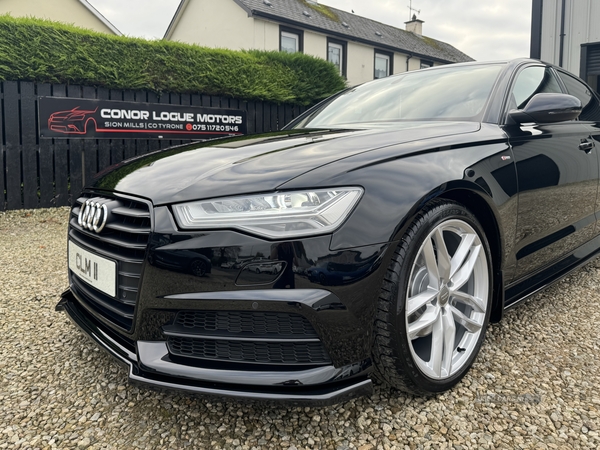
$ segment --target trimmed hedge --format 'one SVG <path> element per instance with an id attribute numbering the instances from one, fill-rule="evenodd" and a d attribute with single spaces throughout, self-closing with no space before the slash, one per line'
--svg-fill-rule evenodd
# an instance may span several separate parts
<path id="1" fill-rule="evenodd" d="M 116 89 L 135 89 L 175 93 L 198 93 L 233 97 L 243 100 L 256 100 L 307 105 L 313 104 L 343 89 L 346 84 L 333 65 L 326 61 L 306 55 L 259 51 L 235 51 L 208 48 L 166 41 L 147 41 L 143 39 L 111 36 L 51 21 L 27 18 L 15 18 L 5 15 L 0 17 L 0 80 L 44 82 L 98 86 Z"/>

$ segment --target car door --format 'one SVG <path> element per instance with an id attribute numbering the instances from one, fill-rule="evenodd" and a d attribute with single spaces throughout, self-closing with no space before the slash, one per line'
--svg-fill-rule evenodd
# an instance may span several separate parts
<path id="1" fill-rule="evenodd" d="M 516 164 L 519 195 L 515 248 L 516 268 L 514 281 L 550 265 L 592 238 L 596 224 L 595 214 L 599 172 L 597 150 L 591 137 L 591 128 L 588 122 L 576 120 L 549 124 L 534 124 L 506 125 L 505 129 L 512 147 Z M 509 94 L 509 108 L 522 109 L 535 94 L 546 92 L 560 93 L 564 91 L 562 85 L 553 69 L 542 65 L 530 65 L 521 69 L 516 76 Z"/>
<path id="2" fill-rule="evenodd" d="M 589 132 L 590 136 L 588 140 L 593 142 L 595 147 L 595 151 L 600 169 L 600 153 L 597 146 L 600 141 L 600 102 L 597 94 L 588 86 L 579 79 L 568 73 L 561 70 L 557 70 L 557 74 L 563 83 L 568 93 L 578 98 L 582 103 L 583 110 L 579 118 L 580 123 L 585 125 Z M 594 236 L 600 235 L 600 183 L 596 199 L 595 213 L 596 217 L 596 224 Z"/>

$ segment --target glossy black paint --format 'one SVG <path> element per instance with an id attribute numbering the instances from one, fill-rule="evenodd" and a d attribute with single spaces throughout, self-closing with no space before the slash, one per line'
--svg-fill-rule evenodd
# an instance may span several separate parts
<path id="1" fill-rule="evenodd" d="M 156 230 L 150 241 L 149 252 L 161 250 L 156 243 L 168 248 L 173 254 L 192 248 L 205 255 L 210 255 L 213 266 L 211 275 L 199 279 L 189 274 L 171 271 L 156 265 L 146 264 L 144 278 L 137 309 L 168 310 L 215 310 L 289 312 L 298 312 L 308 318 L 325 344 L 336 366 L 349 364 L 370 358 L 370 343 L 365 337 L 370 331 L 370 322 L 383 274 L 378 270 L 384 258 L 389 257 L 390 244 L 379 244 L 332 252 L 330 248 L 331 236 L 325 236 L 287 242 L 269 242 L 233 231 L 219 231 L 203 233 L 180 233 L 175 229 L 168 207 L 155 208 Z M 264 277 L 255 277 L 255 284 L 247 284 L 240 288 L 238 279 L 255 260 L 284 262 L 286 268 L 276 277 L 268 276 L 272 280 L 269 284 Z M 313 280 L 309 272 L 312 268 L 329 264 L 349 270 L 344 282 L 326 284 L 326 291 L 320 279 Z M 139 329 L 132 339 L 148 339 Z M 316 291 L 329 293 L 326 297 L 309 295 Z M 243 261 L 240 269 L 233 268 L 239 260 Z M 353 267 L 360 267 L 361 270 L 353 271 Z"/>
<path id="2" fill-rule="evenodd" d="M 530 128 L 522 126 L 505 128 L 513 148 L 517 168 L 519 191 L 519 204 L 517 213 L 519 221 L 516 233 L 516 255 L 517 263 L 516 278 L 521 278 L 567 254 L 591 239 L 595 225 L 595 207 L 598 185 L 598 152 L 586 152 L 579 149 L 582 140 L 589 139 L 592 129 L 587 123 L 574 121 L 555 124 L 546 124 Z"/>
<path id="3" fill-rule="evenodd" d="M 256 372 L 236 370 L 235 372 L 227 371 L 203 370 L 221 382 L 197 380 L 191 377 L 194 371 L 182 366 L 171 363 L 164 351 L 164 345 L 159 342 L 149 342 L 139 341 L 137 348 L 138 354 L 130 350 L 120 337 L 107 331 L 82 309 L 80 303 L 70 291 L 66 291 L 56 307 L 57 311 L 64 311 L 75 325 L 96 344 L 105 351 L 127 370 L 130 382 L 160 389 L 177 389 L 204 396 L 218 396 L 222 399 L 230 398 L 252 400 L 282 401 L 292 404 L 328 405 L 345 401 L 357 396 L 372 394 L 372 382 L 368 379 L 351 377 L 351 372 L 367 373 L 359 363 L 356 367 L 332 368 L 322 370 L 314 374 L 302 374 L 306 380 L 312 375 L 319 382 L 337 376 L 340 380 L 326 389 L 319 386 L 307 389 L 294 386 L 288 387 L 281 383 L 281 373 L 274 372 L 262 374 L 260 387 L 249 391 L 244 383 L 256 380 Z M 238 379 L 227 379 L 227 375 Z"/>
<path id="4" fill-rule="evenodd" d="M 240 139 L 222 139 L 152 154 L 116 168 L 112 173 L 94 181 L 91 188 L 127 193 L 152 200 L 155 205 L 171 204 L 202 198 L 221 197 L 243 193 L 272 191 L 291 179 L 344 158 L 386 147 L 436 137 L 458 135 L 477 131 L 480 124 L 439 122 L 435 123 L 406 123 L 395 129 L 311 130 L 278 132 L 264 137 L 247 137 Z M 408 154 L 413 150 L 409 146 L 400 150 L 401 154 Z"/>
<path id="5" fill-rule="evenodd" d="M 581 114 L 582 110 L 581 101 L 575 97 L 567 94 L 541 93 L 534 96 L 521 111 L 517 109 L 509 111 L 509 116 L 516 124 L 531 123 L 536 123 L 540 124 L 547 123 L 552 123 L 575 120 Z"/>
<path id="6" fill-rule="evenodd" d="M 538 124 L 515 124 L 509 109 L 509 92 L 522 68 L 541 63 L 530 60 L 506 62 L 483 115 L 483 122 L 453 121 L 401 122 L 391 126 L 368 123 L 352 129 L 330 130 L 291 129 L 263 136 L 216 140 L 158 152 L 120 164 L 94 181 L 88 189 L 101 196 L 103 192 L 120 193 L 147 199 L 152 205 L 153 230 L 147 250 L 132 331 L 127 333 L 86 306 L 86 300 L 68 292 L 59 305 L 92 338 L 130 368 L 130 378 L 159 386 L 223 395 L 298 401 L 336 401 L 368 392 L 370 385 L 372 332 L 380 286 L 394 250 L 416 214 L 430 199 L 443 198 L 460 202 L 473 212 L 484 228 L 491 247 L 495 288 L 492 318 L 499 320 L 505 307 L 511 306 L 591 258 L 599 251 L 600 199 L 598 195 L 599 159 L 595 143 L 600 137 L 600 123 L 589 120 Z M 298 313 L 308 319 L 331 357 L 332 365 L 325 369 L 306 368 L 293 374 L 232 364 L 198 366 L 173 361 L 165 349 L 163 330 L 180 310 L 243 311 Z M 331 235 L 281 241 L 271 241 L 231 230 L 184 232 L 178 229 L 170 206 L 175 203 L 233 195 L 339 186 L 361 186 L 365 194 L 345 223 Z M 204 261 L 207 270 L 200 275 L 190 268 L 193 261 Z M 563 93 L 547 102 L 557 110 L 557 100 L 567 100 Z"/>

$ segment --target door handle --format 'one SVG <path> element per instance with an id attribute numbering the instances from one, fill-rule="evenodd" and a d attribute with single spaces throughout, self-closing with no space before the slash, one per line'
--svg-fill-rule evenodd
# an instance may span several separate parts
<path id="1" fill-rule="evenodd" d="M 586 140 L 582 140 L 582 141 L 579 145 L 579 149 L 586 152 L 588 155 L 594 147 L 594 143 Z"/>

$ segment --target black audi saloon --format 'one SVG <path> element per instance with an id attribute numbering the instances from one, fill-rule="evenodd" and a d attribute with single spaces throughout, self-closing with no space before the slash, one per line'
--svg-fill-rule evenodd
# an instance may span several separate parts
<path id="1" fill-rule="evenodd" d="M 68 232 L 69 287 L 57 306 L 86 334 L 128 368 L 130 380 L 158 387 L 226 397 L 328 404 L 371 393 L 373 376 L 392 386 L 422 396 L 449 390 L 465 376 L 480 350 L 488 323 L 500 321 L 506 310 L 595 256 L 600 249 L 599 140 L 600 107 L 597 95 L 583 81 L 561 69 L 535 60 L 521 59 L 508 62 L 454 64 L 400 74 L 344 90 L 301 115 L 278 133 L 215 140 L 162 150 L 123 162 L 95 178 L 74 202 Z"/>

